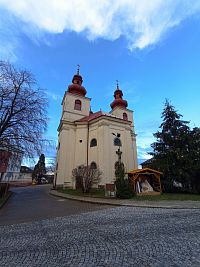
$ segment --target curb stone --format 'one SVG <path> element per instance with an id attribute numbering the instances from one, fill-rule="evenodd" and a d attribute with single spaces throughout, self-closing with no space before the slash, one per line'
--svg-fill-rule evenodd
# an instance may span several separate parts
<path id="1" fill-rule="evenodd" d="M 50 190 L 50 194 L 54 196 L 77 201 L 103 205 L 120 206 L 134 207 L 149 208 L 173 209 L 200 209 L 200 201 L 172 201 L 174 200 L 167 201 L 163 200 L 163 201 L 156 202 L 156 203 L 152 201 L 133 201 L 129 200 L 113 199 L 105 199 L 101 198 L 76 196 L 59 192 L 55 190 Z"/>

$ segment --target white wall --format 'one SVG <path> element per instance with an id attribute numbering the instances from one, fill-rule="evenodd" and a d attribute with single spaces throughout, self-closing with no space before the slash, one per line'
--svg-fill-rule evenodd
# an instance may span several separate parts
<path id="1" fill-rule="evenodd" d="M 89 123 L 89 136 L 88 133 L 88 126 L 87 122 L 75 122 L 76 120 L 89 115 L 90 107 L 90 99 L 85 97 L 77 96 L 70 93 L 66 92 L 62 102 L 63 106 L 62 119 L 59 128 L 59 139 L 60 147 L 57 152 L 57 160 L 58 166 L 55 175 L 57 185 L 62 185 L 67 182 L 70 187 L 75 185 L 72 181 L 72 170 L 81 165 L 87 165 L 87 150 L 88 152 L 88 164 L 94 161 L 103 173 L 101 183 L 99 184 L 113 183 L 115 179 L 114 168 L 115 163 L 118 159 L 116 152 L 118 147 L 114 146 L 114 137 L 112 133 L 119 134 L 123 145 L 119 148 L 122 152 L 122 162 L 124 163 L 126 171 L 138 168 L 137 160 L 136 143 L 136 136 L 134 130 L 133 112 L 127 109 L 115 108 L 110 113 L 122 119 L 123 119 L 123 113 L 126 112 L 128 116 L 128 121 L 119 120 L 110 116 L 103 116 Z M 76 99 L 82 100 L 82 110 L 80 111 L 74 110 L 74 103 Z M 90 147 L 90 142 L 93 138 L 97 139 L 97 147 Z"/>
<path id="2" fill-rule="evenodd" d="M 23 156 L 23 154 L 19 152 L 12 152 L 11 156 L 9 157 L 8 166 L 6 171 L 3 176 L 3 181 L 11 181 L 16 180 L 20 178 L 20 169 Z"/>
<path id="3" fill-rule="evenodd" d="M 115 121 L 111 118 L 107 119 L 104 118 L 90 124 L 89 127 L 88 154 L 88 164 L 94 161 L 103 173 L 102 177 L 101 184 L 111 183 L 115 180 L 114 167 L 115 163 L 118 159 L 116 152 L 118 147 L 114 145 L 114 137 L 112 133 L 119 134 L 123 145 L 119 148 L 122 152 L 122 162 L 124 163 L 126 171 L 131 170 L 137 167 L 136 148 L 131 135 L 132 126 L 127 122 Z M 72 170 L 80 165 L 87 165 L 87 148 L 88 128 L 87 124 L 78 124 L 74 127 L 64 124 L 60 133 L 59 139 L 61 143 L 57 158 L 58 162 L 57 179 L 57 184 L 62 184 L 65 182 L 72 185 Z M 90 147 L 90 143 L 93 138 L 97 138 L 97 146 L 93 147 Z"/>
<path id="4" fill-rule="evenodd" d="M 83 97 L 79 95 L 75 95 L 68 92 L 66 92 L 62 104 L 62 119 L 65 120 L 74 121 L 82 118 L 83 117 L 88 116 L 90 111 L 90 103 L 91 99 L 86 97 Z M 74 110 L 75 100 L 80 100 L 82 105 L 81 106 L 81 110 Z"/>

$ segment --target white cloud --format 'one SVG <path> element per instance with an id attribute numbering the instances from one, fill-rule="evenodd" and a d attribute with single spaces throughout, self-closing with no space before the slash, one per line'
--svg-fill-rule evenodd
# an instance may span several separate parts
<path id="1" fill-rule="evenodd" d="M 17 57 L 15 53 L 16 48 L 19 45 L 18 38 L 16 38 L 17 34 L 18 34 L 16 29 L 15 35 L 11 29 L 12 28 L 14 24 L 13 20 L 9 14 L 7 13 L 9 12 L 5 12 L 1 14 L 0 15 L 1 19 L 0 20 L 0 55 L 1 59 L 9 60 L 13 62 L 17 61 Z M 6 27 L 9 23 L 10 27 Z"/>
<path id="2" fill-rule="evenodd" d="M 150 149 L 146 150 L 145 150 L 142 148 L 138 146 L 137 145 L 138 160 L 143 161 L 147 160 L 148 159 L 152 158 L 152 156 L 147 153 L 151 152 L 151 150 Z"/>
<path id="3" fill-rule="evenodd" d="M 54 100 L 57 101 L 61 101 L 62 99 L 63 98 L 59 95 L 48 91 L 45 91 L 46 94 Z"/>
<path id="4" fill-rule="evenodd" d="M 65 30 L 85 33 L 88 39 L 102 38 L 114 40 L 124 35 L 128 42 L 128 46 L 131 50 L 137 48 L 142 49 L 150 45 L 158 43 L 166 32 L 171 28 L 178 25 L 186 18 L 200 11 L 200 0 L 83 0 L 50 0 L 19 0 L 15 1 L 11 0 L 0 0 L 0 7 L 7 9 L 10 12 L 27 24 L 35 26 L 42 31 L 53 33 L 61 33 Z"/>
<path id="5" fill-rule="evenodd" d="M 152 156 L 147 153 L 152 152 L 151 144 L 156 141 L 156 140 L 153 135 L 154 131 L 155 132 L 157 131 L 153 128 L 155 127 L 143 127 L 143 131 L 141 131 L 137 132 L 137 143 L 138 159 L 146 160 L 147 159 L 151 158 Z"/>

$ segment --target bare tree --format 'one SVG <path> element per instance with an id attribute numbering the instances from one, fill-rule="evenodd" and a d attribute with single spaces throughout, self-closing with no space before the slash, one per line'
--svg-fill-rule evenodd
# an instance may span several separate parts
<path id="1" fill-rule="evenodd" d="M 47 171 L 54 173 L 56 168 L 56 157 L 52 157 L 51 160 L 49 160 L 47 167 L 46 166 Z"/>
<path id="2" fill-rule="evenodd" d="M 47 100 L 42 90 L 37 87 L 36 80 L 30 72 L 25 70 L 17 70 L 10 62 L 0 61 L 0 148 L 5 148 L 10 151 L 14 148 L 21 150 L 26 156 L 31 157 L 35 155 L 35 153 L 41 153 L 41 149 L 44 144 L 44 140 L 42 136 L 47 127 Z"/>
<path id="3" fill-rule="evenodd" d="M 78 179 L 83 192 L 84 193 L 89 193 L 93 185 L 97 184 L 100 182 L 102 173 L 99 169 L 100 168 L 92 168 L 92 166 L 86 166 L 82 165 L 78 167 L 74 169 L 73 168 L 72 175 L 73 177 L 76 181 L 76 183 Z"/>

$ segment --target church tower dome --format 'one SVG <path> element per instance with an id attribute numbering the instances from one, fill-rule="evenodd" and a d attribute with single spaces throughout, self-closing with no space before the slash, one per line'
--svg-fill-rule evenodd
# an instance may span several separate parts
<path id="1" fill-rule="evenodd" d="M 117 87 L 114 93 L 114 97 L 115 99 L 110 105 L 113 110 L 116 107 L 123 108 L 121 109 L 126 109 L 128 105 L 127 101 L 122 99 L 123 94 L 122 89 L 121 91 L 118 84 L 118 80 L 117 83 Z"/>
<path id="2" fill-rule="evenodd" d="M 85 96 L 87 92 L 85 88 L 82 85 L 83 80 L 81 75 L 79 73 L 79 67 L 80 67 L 78 64 L 77 74 L 74 75 L 72 80 L 72 84 L 68 86 L 68 92 L 75 95 L 79 95 L 84 97 Z"/>

